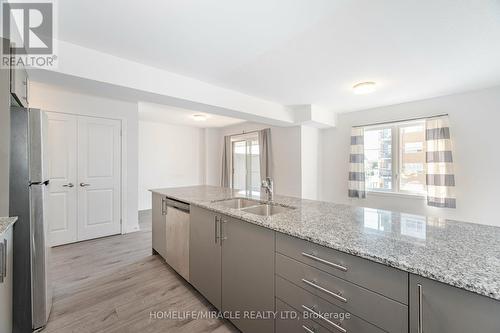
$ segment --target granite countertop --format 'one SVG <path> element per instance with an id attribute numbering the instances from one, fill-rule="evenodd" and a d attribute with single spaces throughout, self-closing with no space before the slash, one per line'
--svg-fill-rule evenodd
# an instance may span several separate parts
<path id="1" fill-rule="evenodd" d="M 344 252 L 441 282 L 498 300 L 500 300 L 500 228 L 497 227 L 381 210 L 281 196 L 275 196 L 275 203 L 296 207 L 296 209 L 269 217 L 260 216 L 224 207 L 215 201 L 229 198 L 246 196 L 234 190 L 212 186 L 194 186 L 177 188 L 155 189 L 151 191 L 223 214 Z"/>
<path id="2" fill-rule="evenodd" d="M 17 220 L 19 218 L 15 217 L 0 217 L 0 236 L 4 234 Z"/>

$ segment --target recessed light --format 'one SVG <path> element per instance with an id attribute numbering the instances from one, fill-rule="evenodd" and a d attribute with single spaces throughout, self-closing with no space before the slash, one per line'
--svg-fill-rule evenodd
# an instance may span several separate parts
<path id="1" fill-rule="evenodd" d="M 364 82 L 358 83 L 353 86 L 354 93 L 357 94 L 367 94 L 372 93 L 376 91 L 376 84 L 377 83 L 369 81 L 371 82 Z"/>
<path id="2" fill-rule="evenodd" d="M 192 115 L 192 118 L 196 121 L 205 121 L 207 120 L 207 116 L 202 114 L 194 114 L 196 115 Z"/>

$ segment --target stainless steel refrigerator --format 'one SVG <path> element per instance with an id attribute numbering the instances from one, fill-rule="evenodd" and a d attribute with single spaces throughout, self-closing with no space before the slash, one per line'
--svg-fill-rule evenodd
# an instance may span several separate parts
<path id="1" fill-rule="evenodd" d="M 11 107 L 10 203 L 10 216 L 18 216 L 18 220 L 14 227 L 13 252 L 14 256 L 13 283 L 13 333 L 31 332 L 42 328 L 46 325 L 52 304 L 52 297 L 50 285 L 49 270 L 50 249 L 48 239 L 48 222 L 46 216 L 47 186 L 49 181 L 47 165 L 47 115 L 41 110 Z"/>

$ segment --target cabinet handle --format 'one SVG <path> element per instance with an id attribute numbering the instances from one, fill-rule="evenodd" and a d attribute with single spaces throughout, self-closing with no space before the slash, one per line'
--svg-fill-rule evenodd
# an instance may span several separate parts
<path id="1" fill-rule="evenodd" d="M 302 252 L 302 255 L 306 257 L 322 263 L 328 265 L 332 267 L 340 270 L 344 272 L 346 272 L 348 269 L 345 267 L 341 265 L 334 263 L 331 262 L 315 256 L 304 252 Z"/>
<path id="2" fill-rule="evenodd" d="M 225 236 L 225 232 L 223 227 L 227 222 L 228 221 L 221 217 L 219 221 L 220 225 L 220 236 L 221 244 L 222 246 L 222 241 L 229 239 Z"/>
<path id="3" fill-rule="evenodd" d="M 67 187 L 71 188 L 75 186 L 74 185 L 73 183 L 70 183 L 62 185 L 63 187 Z"/>
<path id="4" fill-rule="evenodd" d="M 164 198 L 162 198 L 162 203 L 161 212 L 163 216 L 166 215 L 167 215 L 166 203 L 166 199 Z"/>
<path id="5" fill-rule="evenodd" d="M 315 330 L 313 329 L 311 329 L 304 325 L 302 325 L 302 329 L 303 328 L 305 332 L 310 333 L 315 333 Z"/>
<path id="6" fill-rule="evenodd" d="M 336 293 L 322 287 L 311 281 L 304 279 L 302 279 L 302 283 L 303 282 L 314 288 L 323 292 L 345 303 L 347 303 L 347 299 L 339 294 L 341 293 Z"/>
<path id="7" fill-rule="evenodd" d="M 92 184 L 86 183 L 82 183 L 84 182 L 80 183 L 80 187 L 87 187 L 91 185 Z"/>
<path id="8" fill-rule="evenodd" d="M 419 333 L 423 333 L 423 289 L 421 284 L 417 284 L 418 300 L 418 327 L 417 332 Z"/>
<path id="9" fill-rule="evenodd" d="M 5 278 L 7 275 L 7 258 L 8 246 L 7 239 L 4 239 L 4 255 L 3 266 L 2 273 Z"/>
<path id="10" fill-rule="evenodd" d="M 215 216 L 214 219 L 214 225 L 215 231 L 214 229 L 215 240 L 215 244 L 219 243 L 218 242 L 218 240 L 220 236 L 219 237 L 219 232 L 218 228 L 219 220 L 218 216 Z"/>
<path id="11" fill-rule="evenodd" d="M 5 264 L 4 259 L 6 250 L 4 248 L 4 242 L 0 243 L 0 283 L 2 283 L 4 282 L 4 278 L 3 269 Z"/>
<path id="12" fill-rule="evenodd" d="M 304 305 L 302 305 L 302 308 L 312 314 L 313 314 L 327 323 L 337 330 L 343 333 L 347 333 L 347 330 L 331 321 L 327 318 L 323 316 L 319 313 L 308 307 Z"/>

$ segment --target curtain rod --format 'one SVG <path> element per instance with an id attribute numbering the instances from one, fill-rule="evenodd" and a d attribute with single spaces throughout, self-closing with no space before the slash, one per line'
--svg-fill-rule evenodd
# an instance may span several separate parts
<path id="1" fill-rule="evenodd" d="M 268 129 L 270 128 L 265 128 L 260 130 L 244 131 L 243 129 L 242 133 L 238 133 L 226 135 L 227 136 L 231 136 L 229 137 L 235 136 L 248 134 L 260 132 L 262 130 Z"/>
<path id="2" fill-rule="evenodd" d="M 424 119 L 435 118 L 439 117 L 448 116 L 447 112 L 446 114 L 441 114 L 429 116 L 420 117 L 414 118 L 406 119 L 391 121 L 381 122 L 368 124 L 360 125 L 352 126 L 356 128 L 359 127 L 364 127 L 380 125 L 396 123 L 411 121 L 421 120 Z"/>

